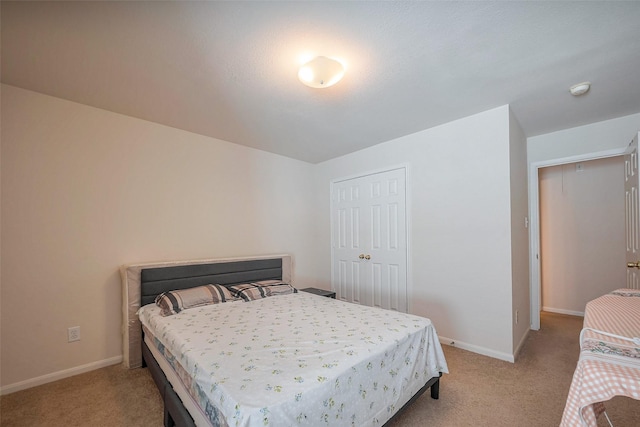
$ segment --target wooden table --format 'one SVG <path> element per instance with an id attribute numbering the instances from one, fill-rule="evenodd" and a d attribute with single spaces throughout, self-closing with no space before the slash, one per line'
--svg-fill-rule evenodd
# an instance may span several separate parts
<path id="1" fill-rule="evenodd" d="M 580 339 L 580 357 L 575 371 L 561 422 L 561 427 L 586 426 L 597 426 L 597 417 L 604 412 L 604 402 L 618 395 L 640 400 L 640 290 L 628 289 L 619 289 L 589 302 L 586 306 L 583 328 Z M 636 337 L 637 342 L 630 341 Z"/>

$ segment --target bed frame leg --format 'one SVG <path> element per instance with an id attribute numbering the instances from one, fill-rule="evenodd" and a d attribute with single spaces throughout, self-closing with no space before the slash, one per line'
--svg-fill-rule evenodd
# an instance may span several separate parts
<path id="1" fill-rule="evenodd" d="M 175 423 L 168 410 L 165 404 L 164 411 L 164 427 L 175 427 Z"/>
<path id="2" fill-rule="evenodd" d="M 439 378 L 435 383 L 431 385 L 430 390 L 431 397 L 434 399 L 439 399 Z"/>

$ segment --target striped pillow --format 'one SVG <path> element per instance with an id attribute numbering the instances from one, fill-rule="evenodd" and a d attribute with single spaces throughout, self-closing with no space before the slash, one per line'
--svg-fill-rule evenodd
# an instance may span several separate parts
<path id="1" fill-rule="evenodd" d="M 161 315 L 166 316 L 176 314 L 185 309 L 201 306 L 222 303 L 229 301 L 236 301 L 237 299 L 226 287 L 215 284 L 211 284 L 198 287 L 165 292 L 157 296 L 155 300 L 156 305 L 161 308 Z"/>
<path id="2" fill-rule="evenodd" d="M 246 301 L 250 301 L 265 298 L 271 296 L 297 293 L 297 289 L 286 283 L 276 280 L 267 280 L 263 281 L 227 286 L 236 298 L 240 298 Z"/>

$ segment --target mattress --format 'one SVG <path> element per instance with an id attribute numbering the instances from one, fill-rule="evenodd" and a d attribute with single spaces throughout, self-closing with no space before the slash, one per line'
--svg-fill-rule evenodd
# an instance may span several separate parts
<path id="1" fill-rule="evenodd" d="M 352 304 L 302 292 L 294 294 L 276 296 L 249 302 L 224 303 L 189 309 L 172 316 L 162 317 L 154 304 L 140 308 L 140 319 L 158 352 L 162 354 L 181 379 L 192 398 L 197 402 L 212 425 L 248 426 L 317 424 L 371 426 L 382 425 L 416 393 L 429 379 L 449 371 L 434 327 L 428 319 L 398 312 Z"/>

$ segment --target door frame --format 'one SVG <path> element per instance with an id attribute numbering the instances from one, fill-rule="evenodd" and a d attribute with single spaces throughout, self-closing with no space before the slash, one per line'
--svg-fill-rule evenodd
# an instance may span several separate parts
<path id="1" fill-rule="evenodd" d="M 638 270 L 629 267 L 629 262 L 637 262 L 638 258 L 637 236 L 638 220 L 637 212 L 638 206 L 637 193 L 639 189 L 639 167 L 638 156 L 640 153 L 638 136 L 634 136 L 624 153 L 625 178 L 624 182 L 625 194 L 625 215 L 626 253 L 626 258 L 627 266 L 626 273 L 625 288 L 638 289 Z M 635 186 L 636 200 L 631 196 L 632 212 L 629 212 L 630 205 L 628 197 L 629 195 L 628 190 L 630 181 L 632 181 L 631 186 L 632 193 Z M 635 228 L 636 232 L 634 236 L 630 236 L 630 230 Z M 630 216 L 633 223 L 630 227 L 629 220 Z M 630 247 L 630 237 L 634 240 Z M 631 171 L 627 168 L 629 163 Z M 632 214 L 635 210 L 636 215 Z M 632 175 L 628 175 L 629 171 Z"/>
<path id="2" fill-rule="evenodd" d="M 529 185 L 529 236 L 530 248 L 529 253 L 530 258 L 529 262 L 530 270 L 530 321 L 532 330 L 540 330 L 540 324 L 541 292 L 540 245 L 540 226 L 539 187 L 539 169 L 546 167 L 555 166 L 619 156 L 623 156 L 627 148 L 626 147 L 590 153 L 529 163 L 528 167 Z"/>
<path id="3" fill-rule="evenodd" d="M 405 256 L 406 268 L 406 303 L 407 313 L 413 313 L 412 300 L 413 293 L 412 280 L 413 275 L 412 272 L 411 251 L 412 243 L 410 238 L 411 234 L 411 204 L 410 163 L 402 163 L 397 165 L 381 168 L 332 179 L 329 184 L 330 205 L 329 203 L 330 230 L 331 236 L 330 240 L 331 248 L 331 290 L 336 292 L 335 285 L 334 256 L 335 240 L 333 213 L 334 204 L 333 195 L 334 184 L 341 182 L 396 170 L 404 170 L 405 186 L 405 214 L 406 252 Z"/>

